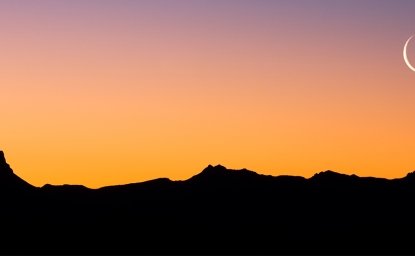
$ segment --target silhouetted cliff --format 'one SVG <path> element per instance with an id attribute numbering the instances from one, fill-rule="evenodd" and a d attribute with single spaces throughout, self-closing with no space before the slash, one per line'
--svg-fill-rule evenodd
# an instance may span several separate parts
<path id="1" fill-rule="evenodd" d="M 0 196 L 5 194 L 8 193 L 16 193 L 32 190 L 34 187 L 13 173 L 13 171 L 10 167 L 8 163 L 6 161 L 3 151 L 0 151 Z"/>

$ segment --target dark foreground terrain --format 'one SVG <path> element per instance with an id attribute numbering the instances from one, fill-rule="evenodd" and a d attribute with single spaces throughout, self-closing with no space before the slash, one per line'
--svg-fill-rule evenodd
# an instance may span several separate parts
<path id="1" fill-rule="evenodd" d="M 140 183 L 91 189 L 81 186 L 58 186 L 46 185 L 40 188 L 31 186 L 13 173 L 0 152 L 0 253 L 11 254 L 308 254 L 415 254 L 415 174 L 411 173 L 400 179 L 365 178 L 340 174 L 330 171 L 321 172 L 308 179 L 290 176 L 265 176 L 246 170 L 229 170 L 222 166 L 209 166 L 196 176 L 184 181 L 172 181 L 168 179 L 159 179 Z"/>

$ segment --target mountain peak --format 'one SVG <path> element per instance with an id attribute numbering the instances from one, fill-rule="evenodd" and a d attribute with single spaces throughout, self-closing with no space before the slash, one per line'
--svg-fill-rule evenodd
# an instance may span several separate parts
<path id="1" fill-rule="evenodd" d="M 229 171 L 227 168 L 221 165 L 215 165 L 217 166 L 209 165 L 203 170 L 203 171 L 195 176 L 193 177 L 206 178 L 221 177 L 227 174 Z"/>
<path id="2" fill-rule="evenodd" d="M 223 171 L 227 171 L 227 168 L 219 164 L 220 165 L 213 166 L 209 164 L 202 172 L 210 172 L 215 171 L 213 172 Z"/>
<path id="3" fill-rule="evenodd" d="M 409 172 L 406 176 L 405 178 L 404 176 L 404 179 L 414 181 L 415 179 L 415 171 L 411 171 L 413 172 Z"/>
<path id="4" fill-rule="evenodd" d="M 213 166 L 209 164 L 203 171 L 196 175 L 190 178 L 189 181 L 193 182 L 209 184 L 224 184 L 236 186 L 237 185 L 250 183 L 255 182 L 262 176 L 255 172 L 245 169 L 237 170 L 229 169 L 224 166 L 220 165 Z"/>
<path id="5" fill-rule="evenodd" d="M 335 172 L 331 170 L 325 170 L 327 171 L 319 172 L 312 176 L 310 180 L 318 183 L 329 184 L 344 184 L 355 181 L 355 180 L 359 178 L 358 176 L 354 175 L 349 175 Z"/>
<path id="6" fill-rule="evenodd" d="M 221 165 L 215 165 L 217 166 L 209 165 L 198 174 L 190 178 L 189 180 L 198 181 L 208 181 L 210 182 L 214 180 L 221 180 L 225 177 L 229 175 L 230 171 L 225 167 Z"/>
<path id="7" fill-rule="evenodd" d="M 10 167 L 5 158 L 4 152 L 2 151 L 0 151 L 0 173 L 13 173 L 12 169 Z"/>
<path id="8" fill-rule="evenodd" d="M 334 176 L 332 177 L 337 176 L 344 176 L 344 174 L 342 174 L 335 172 L 331 170 L 327 170 L 325 171 L 319 172 L 313 175 L 313 177 L 325 177 Z"/>
<path id="9" fill-rule="evenodd" d="M 13 171 L 10 167 L 5 158 L 4 153 L 3 151 L 0 151 L 0 191 L 5 190 L 9 191 L 17 189 L 17 190 L 21 189 L 32 188 L 34 187 L 13 173 Z"/>
<path id="10" fill-rule="evenodd" d="M 4 152 L 0 150 L 0 163 L 5 162 L 5 159 Z"/>

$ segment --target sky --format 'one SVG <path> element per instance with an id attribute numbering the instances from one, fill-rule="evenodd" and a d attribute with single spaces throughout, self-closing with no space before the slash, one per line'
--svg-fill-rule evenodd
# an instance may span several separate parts
<path id="1" fill-rule="evenodd" d="M 37 187 L 46 184 L 83 184 L 91 188 L 144 181 L 161 177 L 182 181 L 198 173 L 209 164 L 220 164 L 233 169 L 247 168 L 263 174 L 311 176 L 319 171 L 332 170 L 341 173 L 390 178 L 402 177 L 415 169 L 415 73 L 406 66 L 402 54 L 405 41 L 415 33 L 415 1 L 407 0 L 95 0 L 0 0 L 0 146 L 16 174 Z M 409 59 L 415 63 L 415 41 L 409 45 Z"/>

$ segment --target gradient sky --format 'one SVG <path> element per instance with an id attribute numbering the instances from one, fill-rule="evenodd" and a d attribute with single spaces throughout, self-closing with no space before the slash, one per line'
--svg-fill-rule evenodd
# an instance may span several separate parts
<path id="1" fill-rule="evenodd" d="M 83 184 L 90 187 L 137 182 L 160 177 L 167 177 L 175 180 L 186 179 L 199 172 L 209 164 L 221 164 L 233 169 L 246 168 L 265 174 L 278 175 L 283 174 L 308 176 L 329 169 L 342 173 L 392 178 L 404 176 L 415 168 L 415 74 L 406 67 L 402 57 L 403 44 L 415 31 L 415 0 L 285 0 L 86 0 L 0 0 L 0 145 L 16 174 L 35 185 L 54 184 Z M 415 63 L 415 42 L 409 46 L 411 60 Z"/>

